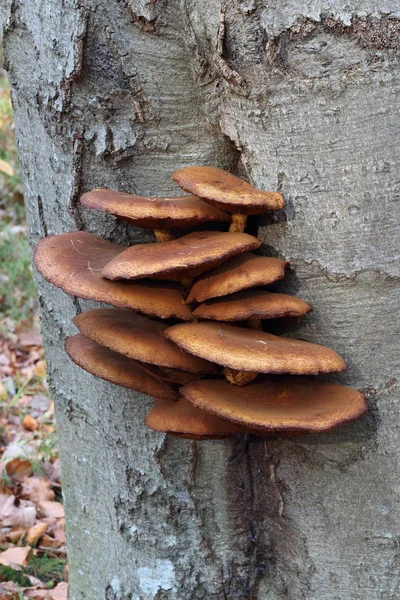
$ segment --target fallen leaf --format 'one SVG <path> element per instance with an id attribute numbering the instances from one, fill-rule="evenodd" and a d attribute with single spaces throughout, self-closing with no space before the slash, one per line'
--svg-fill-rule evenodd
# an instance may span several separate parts
<path id="1" fill-rule="evenodd" d="M 24 591 L 24 598 L 31 600 L 52 600 L 52 598 L 49 590 L 41 589 L 29 589 Z"/>
<path id="2" fill-rule="evenodd" d="M 24 428 L 29 431 L 35 431 L 39 428 L 39 424 L 37 420 L 30 415 L 25 415 L 22 422 Z"/>
<path id="3" fill-rule="evenodd" d="M 54 501 L 55 495 L 51 487 L 51 483 L 48 479 L 39 477 L 29 477 L 24 480 L 22 487 L 22 496 L 31 500 L 36 503 L 43 503 L 47 501 Z"/>
<path id="4" fill-rule="evenodd" d="M 2 382 L 0 382 L 0 401 L 4 401 L 6 400 L 8 396 L 8 392 L 6 388 Z"/>
<path id="5" fill-rule="evenodd" d="M 26 538 L 26 542 L 31 545 L 36 543 L 43 535 L 47 529 L 48 525 L 47 523 L 39 522 L 32 527 L 28 530 Z"/>
<path id="6" fill-rule="evenodd" d="M 28 460 L 17 457 L 11 460 L 5 465 L 5 469 L 7 474 L 11 479 L 15 481 L 22 482 L 26 478 L 31 476 L 33 472 L 33 468 L 31 464 Z"/>
<path id="7" fill-rule="evenodd" d="M 64 518 L 64 508 L 62 504 L 58 502 L 45 501 L 40 503 L 39 504 L 40 509 L 45 517 L 60 518 Z"/>
<path id="8" fill-rule="evenodd" d="M 41 547 L 50 548 L 58 548 L 62 546 L 63 542 L 47 535 L 43 535 L 43 536 L 40 543 Z"/>
<path id="9" fill-rule="evenodd" d="M 19 566 L 26 567 L 32 550 L 29 546 L 24 547 L 14 547 L 10 548 L 5 551 L 0 553 L 0 564 L 7 566 L 13 566 L 17 565 Z"/>
<path id="10" fill-rule="evenodd" d="M 53 590 L 50 591 L 50 596 L 51 600 L 67 600 L 68 596 L 68 583 L 64 582 L 60 582 Z"/>
<path id="11" fill-rule="evenodd" d="M 43 359 L 37 362 L 34 367 L 34 371 L 36 376 L 41 379 L 45 377 L 46 373 L 46 361 Z"/>
<path id="12" fill-rule="evenodd" d="M 19 335 L 19 339 L 20 345 L 25 346 L 43 346 L 41 335 L 38 329 L 31 329 L 33 330 L 21 332 Z"/>
<path id="13" fill-rule="evenodd" d="M 8 530 L 7 539 L 14 543 L 14 544 L 18 542 L 23 536 L 26 532 L 26 527 L 17 526 L 13 527 L 9 532 Z"/>
<path id="14" fill-rule="evenodd" d="M 59 458 L 58 458 L 52 463 L 46 463 L 43 465 L 43 469 L 45 474 L 53 483 L 59 481 L 61 477 L 61 467 Z"/>
<path id="15" fill-rule="evenodd" d="M 17 600 L 19 593 L 20 588 L 18 585 L 13 582 L 8 581 L 6 582 L 0 583 L 0 599 L 3 600 Z"/>
<path id="16" fill-rule="evenodd" d="M 4 527 L 15 527 L 19 526 L 28 529 L 33 526 L 36 520 L 36 508 L 32 506 L 15 507 L 15 496 L 9 496 L 6 502 L 2 504 L 2 507 L 0 511 L 0 520 Z"/>
<path id="17" fill-rule="evenodd" d="M 0 171 L 10 176 L 12 176 L 14 175 L 14 171 L 12 167 L 9 163 L 2 159 L 0 159 Z"/>

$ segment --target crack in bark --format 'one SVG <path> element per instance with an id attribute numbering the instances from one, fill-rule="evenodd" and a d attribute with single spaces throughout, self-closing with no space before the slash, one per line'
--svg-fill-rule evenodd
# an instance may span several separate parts
<path id="1" fill-rule="evenodd" d="M 400 48 L 400 20 L 396 18 L 385 15 L 378 17 L 353 15 L 350 25 L 344 24 L 340 19 L 336 19 L 329 15 L 322 14 L 319 20 L 303 17 L 299 17 L 295 23 L 275 36 L 269 39 L 266 46 L 266 58 L 270 64 L 280 67 L 284 65 L 288 44 L 295 42 L 300 39 L 308 39 L 320 31 L 341 37 L 346 37 L 356 40 L 362 48 L 377 50 L 396 50 Z"/>
<path id="2" fill-rule="evenodd" d="M 37 195 L 37 204 L 39 220 L 41 226 L 42 232 L 44 237 L 47 237 L 48 233 L 47 223 L 46 222 L 44 214 L 43 205 L 42 199 L 40 195 Z"/>

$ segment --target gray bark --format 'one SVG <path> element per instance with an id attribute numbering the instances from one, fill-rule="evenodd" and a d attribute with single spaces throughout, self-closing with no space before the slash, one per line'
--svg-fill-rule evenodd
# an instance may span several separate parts
<path id="1" fill-rule="evenodd" d="M 82 228 L 122 242 L 150 239 L 148 234 L 116 223 L 113 218 L 84 210 L 78 203 L 80 192 L 99 185 L 144 194 L 166 194 L 177 190 L 168 177 L 173 170 L 189 164 L 212 164 L 245 175 L 259 188 L 283 190 L 288 208 L 272 220 L 250 220 L 266 244 L 266 252 L 291 260 L 292 272 L 280 289 L 288 289 L 315 305 L 315 313 L 285 333 L 333 347 L 346 358 L 350 368 L 340 381 L 366 392 L 370 409 L 366 418 L 331 433 L 273 442 L 261 439 L 195 443 L 174 439 L 146 430 L 142 422 L 152 400 L 92 378 L 66 359 L 63 338 L 73 332 L 72 316 L 94 304 L 72 299 L 36 277 L 52 388 L 57 405 L 71 575 L 70 600 L 174 600 L 246 598 L 256 600 L 394 600 L 400 597 L 399 427 L 398 376 L 399 355 L 398 286 L 399 161 L 400 1 L 256 0 L 148 0 L 17 1 L 3 3 L 5 57 L 13 94 L 17 133 L 32 243 L 49 234 Z"/>

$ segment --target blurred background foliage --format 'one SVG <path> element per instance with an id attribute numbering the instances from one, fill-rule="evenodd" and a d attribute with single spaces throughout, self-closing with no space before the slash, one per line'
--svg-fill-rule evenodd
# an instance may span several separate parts
<path id="1" fill-rule="evenodd" d="M 10 94 L 6 74 L 0 69 L 0 266 L 0 331 L 4 336 L 8 331 L 13 331 L 20 324 L 31 320 L 36 311 L 35 293 L 32 276 L 31 259 L 31 254 L 26 235 L 26 225 L 22 189 L 14 133 L 14 125 Z"/>

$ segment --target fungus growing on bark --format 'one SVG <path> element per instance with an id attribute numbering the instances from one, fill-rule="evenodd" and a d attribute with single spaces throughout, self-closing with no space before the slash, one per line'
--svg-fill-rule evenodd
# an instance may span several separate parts
<path id="1" fill-rule="evenodd" d="M 208 379 L 185 385 L 180 391 L 182 395 L 196 406 L 218 417 L 229 420 L 239 425 L 257 429 L 262 433 L 288 431 L 292 432 L 315 433 L 329 430 L 339 425 L 356 419 L 366 412 L 365 400 L 362 394 L 353 389 L 335 384 L 319 382 L 304 377 L 284 376 L 253 383 L 243 388 L 237 388 L 222 380 Z"/>
<path id="2" fill-rule="evenodd" d="M 88 208 L 104 211 L 119 217 L 143 228 L 153 228 L 158 241 L 163 242 L 174 238 L 170 233 L 170 229 L 189 228 L 195 227 L 205 222 L 223 221 L 230 221 L 230 215 L 194 196 L 164 197 L 152 197 L 140 196 L 104 189 L 98 188 L 85 193 L 80 199 L 81 203 Z"/>
<path id="3" fill-rule="evenodd" d="M 65 346 L 68 356 L 80 367 L 95 376 L 120 386 L 135 390 L 148 395 L 154 395 L 165 400 L 175 400 L 178 396 L 175 385 L 161 380 L 152 374 L 151 367 L 145 368 L 137 362 L 111 350 L 82 335 L 82 333 L 74 336 L 66 338 Z"/>
<path id="4" fill-rule="evenodd" d="M 155 277 L 178 281 L 184 278 L 192 278 L 240 253 L 258 248 L 262 243 L 256 238 L 244 233 L 233 234 L 210 231 L 208 232 L 195 232 L 167 242 L 155 244 L 140 244 L 130 247 L 108 263 L 102 270 L 102 276 L 112 280 L 121 279 L 134 279 L 146 277 Z"/>
<path id="5" fill-rule="evenodd" d="M 346 367 L 345 362 L 337 353 L 330 349 L 319 345 L 291 338 L 283 338 L 261 331 L 237 327 L 216 322 L 201 322 L 180 324 L 172 326 L 163 332 L 166 337 L 188 352 L 228 368 L 225 373 L 231 382 L 240 385 L 245 385 L 259 373 L 279 374 L 283 373 L 298 374 L 313 374 L 343 371 Z"/>
<path id="6" fill-rule="evenodd" d="M 90 310 L 74 317 L 73 321 L 83 335 L 112 350 L 130 358 L 145 363 L 196 373 L 210 374 L 216 373 L 217 368 L 209 362 L 185 352 L 166 339 L 163 333 L 169 326 L 165 323 L 147 318 L 127 309 L 104 308 Z"/>
<path id="7" fill-rule="evenodd" d="M 228 172 L 218 168 L 206 166 L 193 166 L 180 169 L 174 172 L 171 177 L 182 189 L 199 197 L 225 211 L 233 215 L 229 232 L 241 232 L 245 230 L 247 216 L 264 213 L 270 210 L 278 210 L 284 208 L 284 201 L 282 195 L 277 192 L 265 192 L 261 191 L 242 179 Z"/>
<path id="8" fill-rule="evenodd" d="M 221 419 L 195 406 L 185 398 L 181 397 L 177 402 L 173 402 L 166 400 L 156 399 L 154 405 L 146 417 L 146 424 L 149 428 L 160 432 L 177 434 L 181 437 L 188 437 L 196 439 L 213 439 L 233 435 L 245 432 L 244 428 L 230 421 Z"/>
<path id="9" fill-rule="evenodd" d="M 145 281 L 130 283 L 124 283 L 112 282 L 101 278 L 101 272 L 105 265 L 122 252 L 124 248 L 104 240 L 100 237 L 86 232 L 77 231 L 43 238 L 36 246 L 34 254 L 34 264 L 41 275 L 48 281 L 68 294 L 88 300 L 94 300 L 104 302 L 114 306 L 131 308 L 140 312 L 165 319 L 170 318 L 178 318 L 182 320 L 193 320 L 189 307 L 184 304 L 183 291 L 181 287 L 169 282 Z"/>
<path id="10" fill-rule="evenodd" d="M 188 303 L 195 301 L 202 302 L 211 298 L 225 296 L 246 289 L 259 286 L 267 285 L 284 278 L 285 274 L 285 268 L 288 263 L 279 259 L 270 257 L 258 256 L 249 252 L 245 252 L 231 259 L 230 259 L 211 271 L 207 272 L 194 283 L 189 293 L 187 300 Z"/>
<path id="11" fill-rule="evenodd" d="M 158 241 L 170 238 L 169 228 L 192 227 L 204 222 L 230 220 L 220 207 L 233 215 L 229 232 L 208 231 L 195 232 L 174 240 L 123 248 L 85 232 L 74 232 L 46 238 L 36 246 L 34 261 L 44 278 L 71 295 L 109 303 L 117 307 L 91 310 L 73 318 L 81 333 L 66 340 L 66 350 L 74 362 L 96 376 L 159 398 L 145 421 L 149 427 L 177 437 L 196 440 L 218 439 L 241 433 L 266 434 L 272 438 L 326 430 L 357 417 L 366 411 L 364 397 L 356 391 L 333 384 L 316 382 L 298 375 L 343 371 L 346 367 L 342 358 L 331 349 L 301 340 L 278 337 L 261 330 L 261 319 L 303 316 L 312 310 L 310 305 L 296 297 L 251 288 L 267 285 L 284 277 L 286 261 L 252 254 L 262 244 L 258 239 L 243 232 L 247 215 L 283 208 L 284 203 L 281 194 L 260 191 L 244 181 L 226 172 L 209 167 L 191 167 L 174 172 L 173 178 L 186 190 L 204 198 L 205 202 L 194 196 L 171 198 L 150 198 L 99 189 L 84 194 L 80 201 L 87 207 L 105 211 L 144 227 L 154 227 Z M 139 315 L 134 310 L 148 315 L 185 321 L 208 320 L 201 322 L 172 325 Z M 153 279 L 178 281 L 191 290 L 185 303 L 183 288 L 176 284 Z M 200 377 L 218 374 L 220 364 L 227 381 Z M 247 329 L 223 322 L 248 321 Z M 189 304 L 194 301 L 201 303 L 192 313 Z M 248 384 L 257 376 L 264 373 L 257 383 Z M 183 397 L 178 396 L 176 388 L 181 384 Z M 131 284 L 130 279 L 144 279 Z M 192 285 L 194 276 L 200 279 Z"/>
<path id="12" fill-rule="evenodd" d="M 197 318 L 202 319 L 209 319 L 217 321 L 235 321 L 265 319 L 288 317 L 300 317 L 312 311 L 312 307 L 305 301 L 297 297 L 284 294 L 273 293 L 260 290 L 245 290 L 225 297 L 208 300 L 202 304 L 193 311 L 193 315 Z"/>

